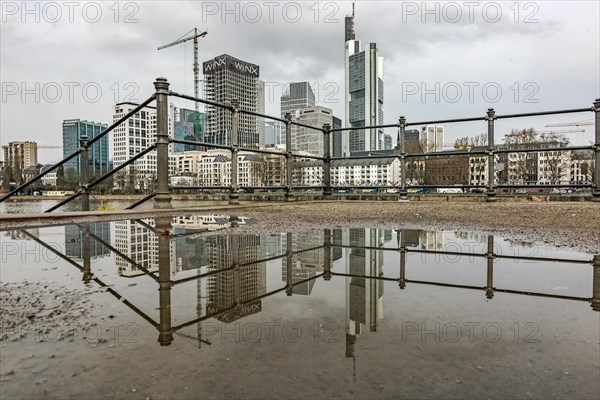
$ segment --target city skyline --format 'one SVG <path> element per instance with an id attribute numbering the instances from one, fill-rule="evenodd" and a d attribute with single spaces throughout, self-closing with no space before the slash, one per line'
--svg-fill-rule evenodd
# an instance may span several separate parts
<path id="1" fill-rule="evenodd" d="M 214 15 L 201 4 L 181 3 L 177 20 L 164 19 L 166 3 L 139 3 L 137 13 L 120 12 L 117 24 L 107 3 L 101 20 L 94 24 L 84 20 L 79 11 L 69 23 L 67 9 L 59 22 L 48 23 L 42 14 L 36 23 L 33 16 L 4 15 L 0 43 L 3 83 L 2 121 L 0 126 L 1 144 L 16 140 L 32 140 L 45 145 L 59 140 L 61 120 L 75 118 L 98 121 L 109 121 L 111 105 L 124 100 L 142 100 L 153 93 L 152 83 L 157 76 L 167 76 L 174 91 L 193 93 L 191 44 L 157 53 L 156 46 L 183 32 L 182 26 L 202 25 L 210 33 L 200 40 L 200 61 L 225 53 L 252 61 L 261 66 L 265 82 L 266 114 L 278 115 L 280 97 L 286 83 L 305 80 L 315 87 L 316 103 L 332 109 L 335 115 L 343 116 L 343 52 L 339 45 L 344 37 L 344 17 L 351 13 L 351 3 L 321 3 L 318 17 L 308 4 L 301 4 L 301 17 L 297 23 L 282 17 L 280 4 L 270 22 L 265 8 L 260 19 L 252 23 L 240 4 L 239 20 L 218 10 Z M 403 9 L 401 4 L 378 2 L 356 2 L 356 37 L 376 42 L 386 60 L 386 123 L 394 123 L 401 113 L 411 120 L 482 115 L 489 105 L 502 114 L 588 106 L 599 95 L 598 4 L 593 2 L 569 2 L 569 8 L 561 2 L 538 2 L 536 10 L 520 8 L 519 13 L 507 3 L 500 3 L 502 17 L 493 23 L 490 15 L 482 16 L 482 7 L 474 9 L 472 24 L 465 6 L 460 20 L 452 22 L 452 17 L 440 2 L 433 14 Z M 523 119 L 520 126 L 498 120 L 499 136 L 515 127 L 534 127 L 538 129 L 551 122 L 573 122 L 572 116 L 556 116 L 551 119 Z M 482 123 L 446 126 L 447 142 L 462 136 L 480 133 L 486 129 Z M 83 68 L 74 68 L 72 53 L 79 58 L 114 59 L 113 68 L 107 68 L 105 63 L 90 64 Z M 496 102 L 484 101 L 481 90 L 487 83 L 491 93 L 496 86 L 502 88 L 502 97 Z M 60 160 L 60 150 L 40 151 L 40 163 Z M 570 135 L 574 144 L 584 144 L 592 140 L 589 126 L 587 132 Z M 29 61 L 32 55 L 51 60 L 41 70 Z M 44 39 L 40 41 L 23 43 L 24 32 Z M 462 98 L 452 102 L 456 88 L 462 90 Z M 137 19 L 137 23 L 125 23 L 125 14 Z M 111 35 L 95 35 L 96 30 L 107 30 Z M 63 40 L 85 36 L 85 40 Z M 189 109 L 191 104 L 176 104 Z M 26 118 L 33 113 L 39 118 Z"/>

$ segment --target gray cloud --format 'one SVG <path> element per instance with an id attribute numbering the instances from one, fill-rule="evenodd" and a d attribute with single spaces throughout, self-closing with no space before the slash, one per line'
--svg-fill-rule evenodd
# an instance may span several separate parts
<path id="1" fill-rule="evenodd" d="M 0 40 L 2 94 L 0 132 L 0 142 L 29 139 L 48 144 L 60 143 L 62 119 L 75 117 L 110 122 L 112 104 L 129 96 L 141 101 L 152 93 L 152 83 L 157 76 L 166 76 L 176 91 L 192 93 L 192 43 L 157 51 L 157 47 L 175 40 L 195 26 L 209 31 L 208 37 L 200 39 L 200 62 L 224 53 L 261 65 L 261 79 L 272 83 L 274 98 L 267 105 L 267 112 L 279 115 L 279 95 L 287 82 L 308 80 L 319 89 L 318 98 L 343 119 L 344 75 L 344 16 L 351 11 L 351 2 L 278 3 L 270 23 L 265 2 L 256 2 L 263 14 L 256 19 L 251 3 L 227 3 L 230 10 L 237 6 L 240 14 L 222 14 L 222 2 L 158 2 L 130 2 L 138 8 L 121 3 L 117 20 L 109 2 L 100 4 L 102 16 L 97 23 L 86 22 L 81 13 L 75 13 L 73 22 L 68 21 L 65 7 L 62 19 L 54 23 L 33 21 L 31 16 L 22 24 L 20 14 L 8 15 L 3 11 Z M 437 24 L 429 14 L 423 23 L 420 15 L 403 15 L 403 7 L 414 5 L 421 7 L 422 2 L 356 2 L 356 38 L 365 42 L 376 42 L 385 61 L 385 121 L 394 122 L 401 113 L 411 120 L 480 115 L 490 106 L 503 113 L 587 106 L 600 95 L 599 6 L 597 2 L 576 2 L 570 1 L 534 2 L 536 9 L 524 9 L 526 3 L 519 3 L 519 22 L 514 22 L 513 2 L 498 2 L 504 13 L 497 23 L 489 23 L 477 12 L 473 24 L 464 16 L 457 24 L 445 21 L 442 14 Z M 501 87 L 503 95 L 495 102 L 489 102 L 480 89 L 490 83 Z M 467 130 L 477 133 L 485 128 L 477 125 L 471 128 L 447 127 L 449 140 Z M 514 121 L 515 127 L 532 126 L 543 127 L 548 119 Z M 455 83 L 463 89 L 462 97 L 454 103 L 447 96 Z M 47 150 L 39 155 L 43 162 L 60 159 L 60 152 Z M 433 89 L 440 86 L 439 101 L 432 94 L 422 97 L 421 88 Z M 471 102 L 464 82 L 479 83 Z M 591 115 L 555 117 L 551 122 L 591 118 Z M 539 22 L 526 24 L 522 18 L 533 10 Z M 61 97 L 54 103 L 52 90 L 56 84 L 63 89 Z M 419 86 L 419 94 L 407 95 L 406 84 Z M 293 24 L 295 4 L 301 4 L 301 17 Z M 132 12 L 138 23 L 124 23 L 125 16 Z M 40 98 L 37 102 L 34 94 L 23 95 L 22 88 L 38 92 Z M 70 99 L 66 84 L 76 85 Z M 220 8 L 214 15 L 207 14 L 213 5 Z M 6 91 L 18 85 L 18 93 L 11 95 Z M 527 95 L 538 103 L 523 102 Z M 102 95 L 93 94 L 99 87 Z M 285 6 L 289 14 L 281 13 Z M 447 4 L 439 3 L 440 10 Z"/>

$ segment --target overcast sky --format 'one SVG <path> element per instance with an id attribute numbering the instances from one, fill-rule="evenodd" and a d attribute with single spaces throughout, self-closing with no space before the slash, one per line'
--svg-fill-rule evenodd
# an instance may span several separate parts
<path id="1" fill-rule="evenodd" d="M 143 100 L 152 94 L 154 78 L 164 75 L 174 91 L 193 94 L 193 46 L 190 41 L 158 52 L 156 47 L 174 41 L 195 27 L 209 32 L 200 42 L 200 62 L 225 53 L 260 66 L 260 76 L 267 88 L 266 112 L 279 116 L 279 98 L 287 82 L 309 81 L 314 87 L 318 105 L 330 107 L 344 121 L 344 16 L 351 13 L 352 2 L 139 2 L 6 2 L 2 2 L 0 48 L 2 90 L 0 140 L 3 145 L 12 140 L 33 140 L 46 145 L 61 145 L 63 119 L 76 118 L 111 123 L 111 107 L 116 101 Z M 588 107 L 600 96 L 600 10 L 598 1 L 498 2 L 427 2 L 426 9 L 423 2 L 356 1 L 356 38 L 364 43 L 376 42 L 384 59 L 384 106 L 386 123 L 394 123 L 403 114 L 409 122 L 443 118 L 483 116 L 488 107 L 495 107 L 497 114 Z M 542 130 L 547 123 L 591 120 L 593 113 L 578 114 L 497 122 L 496 141 L 512 128 L 534 127 Z M 477 124 L 446 124 L 446 143 L 458 137 L 486 131 L 485 121 Z M 40 163 L 62 159 L 62 150 L 43 149 L 38 151 Z M 569 134 L 575 144 L 593 141 L 593 126 L 588 126 L 585 133 Z M 180 107 L 194 108 L 191 103 L 173 100 Z"/>

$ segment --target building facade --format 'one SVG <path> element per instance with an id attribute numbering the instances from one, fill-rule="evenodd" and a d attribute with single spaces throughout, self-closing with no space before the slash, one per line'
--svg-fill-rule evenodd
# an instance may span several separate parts
<path id="1" fill-rule="evenodd" d="M 205 130 L 205 114 L 202 112 L 198 112 L 198 116 L 194 110 L 179 108 L 174 108 L 174 123 L 173 132 L 174 138 L 180 140 L 199 141 L 203 141 Z M 181 153 L 185 151 L 190 151 L 197 150 L 201 147 L 195 145 L 187 144 L 173 143 L 173 153 Z"/>
<path id="2" fill-rule="evenodd" d="M 280 99 L 281 117 L 284 118 L 287 113 L 291 113 L 293 120 L 298 120 L 300 117 L 300 110 L 315 106 L 315 96 L 313 90 L 308 82 L 292 82 L 284 91 Z M 301 128 L 292 124 L 291 131 L 291 147 L 293 151 L 299 149 L 299 144 L 297 140 L 298 130 Z M 282 143 L 280 143 L 286 145 L 285 138 L 285 128 L 283 128 Z"/>
<path id="3" fill-rule="evenodd" d="M 37 166 L 37 142 L 29 141 L 14 141 L 2 146 L 4 157 L 4 161 L 3 174 L 6 173 L 6 179 L 13 179 L 17 180 L 17 183 L 21 182 L 25 169 Z"/>
<path id="4" fill-rule="evenodd" d="M 203 71 L 205 78 L 205 92 L 208 100 L 222 104 L 228 104 L 234 99 L 238 100 L 241 109 L 260 113 L 264 113 L 264 82 L 259 80 L 259 66 L 240 60 L 229 55 L 224 54 L 203 63 Z M 210 143 L 225 145 L 231 145 L 231 112 L 227 109 L 206 104 L 206 131 L 205 140 Z M 239 123 L 238 134 L 239 144 L 243 145 L 264 144 L 264 118 L 242 113 L 239 113 Z"/>
<path id="5" fill-rule="evenodd" d="M 96 137 L 107 128 L 107 124 L 77 119 L 68 119 L 63 121 L 62 127 L 63 141 L 63 158 L 65 158 L 79 149 L 81 137 L 86 136 L 90 140 Z M 109 135 L 107 134 L 88 148 L 89 170 L 90 176 L 94 175 L 99 176 L 108 172 L 109 164 Z M 80 169 L 79 157 L 76 157 L 64 164 L 64 170 L 73 169 L 79 173 Z"/>
<path id="6" fill-rule="evenodd" d="M 422 127 L 421 134 L 421 140 L 425 152 L 440 152 L 444 150 L 444 126 L 438 125 L 427 125 Z"/>

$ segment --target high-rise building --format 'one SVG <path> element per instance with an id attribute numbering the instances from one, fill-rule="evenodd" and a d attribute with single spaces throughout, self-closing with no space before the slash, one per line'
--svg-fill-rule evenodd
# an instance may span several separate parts
<path id="1" fill-rule="evenodd" d="M 332 139 L 332 144 L 331 153 L 333 157 L 342 157 L 343 151 L 343 137 L 344 133 L 340 131 L 335 131 L 331 133 Z M 333 116 L 333 122 L 332 129 L 338 129 L 342 127 L 342 122 L 340 118 Z"/>
<path id="2" fill-rule="evenodd" d="M 90 140 L 94 138 L 107 128 L 107 124 L 100 123 L 78 119 L 68 119 L 63 121 L 62 127 L 63 135 L 63 157 L 65 158 L 76 151 L 80 146 L 80 140 L 82 136 L 86 136 Z M 88 156 L 90 169 L 89 174 L 97 176 L 105 174 L 109 168 L 109 135 L 107 134 L 88 148 Z M 73 169 L 79 173 L 80 169 L 79 157 L 76 157 L 64 164 L 64 170 Z"/>
<path id="3" fill-rule="evenodd" d="M 194 110 L 179 108 L 174 108 L 174 138 L 179 140 L 202 141 L 204 137 L 205 127 L 205 114 L 200 111 L 197 119 Z M 185 144 L 175 143 L 173 149 L 174 153 L 181 153 L 185 151 L 199 150 L 199 146 Z M 199 127 L 196 127 L 196 119 L 198 122 Z"/>
<path id="4" fill-rule="evenodd" d="M 324 156 L 324 135 L 322 131 L 299 126 L 297 126 L 296 146 L 299 151 L 304 151 L 317 156 Z M 331 109 L 320 106 L 314 106 L 301 109 L 297 111 L 297 121 L 303 124 L 312 126 L 322 128 L 324 124 L 328 124 L 334 128 L 334 121 Z M 333 135 L 330 135 L 330 149 L 334 149 L 335 141 Z"/>
<path id="5" fill-rule="evenodd" d="M 383 106 L 384 102 L 383 89 L 383 69 L 384 59 L 380 56 L 376 43 L 367 43 L 363 49 L 360 41 L 354 39 L 354 10 L 353 15 L 346 19 L 345 66 L 345 103 L 346 127 L 353 128 L 358 128 L 383 124 Z M 352 130 L 347 132 L 344 143 L 344 156 L 349 156 L 352 151 L 370 151 L 384 149 L 384 133 L 382 129 Z M 348 26 L 353 26 L 349 35 Z"/>
<path id="6" fill-rule="evenodd" d="M 259 80 L 259 66 L 240 60 L 229 55 L 224 54 L 203 63 L 203 71 L 205 78 L 205 84 L 206 98 L 211 101 L 223 104 L 230 103 L 232 99 L 237 99 L 241 109 L 260 113 L 264 113 L 264 82 Z M 227 145 L 231 144 L 231 112 L 224 108 L 206 105 L 206 128 L 205 141 L 216 144 Z M 239 113 L 238 141 L 240 145 L 264 144 L 264 118 L 243 113 Z"/>
<path id="7" fill-rule="evenodd" d="M 290 113 L 293 119 L 297 119 L 299 110 L 309 107 L 315 106 L 315 96 L 313 90 L 308 82 L 292 82 L 284 91 L 283 95 L 281 97 L 281 117 L 285 119 L 285 114 Z M 299 146 L 297 142 L 298 126 L 292 124 L 291 133 L 292 150 L 298 150 Z M 285 129 L 282 136 L 283 140 L 282 144 L 285 144 Z"/>
<path id="8" fill-rule="evenodd" d="M 444 147 L 444 127 L 440 125 L 427 125 L 422 128 L 421 135 L 421 139 L 425 152 L 436 152 L 443 151 Z"/>
<path id="9" fill-rule="evenodd" d="M 2 146 L 4 154 L 5 168 L 11 168 L 13 174 L 16 171 L 22 171 L 27 168 L 37 165 L 37 143 L 32 141 L 14 141 Z"/>

